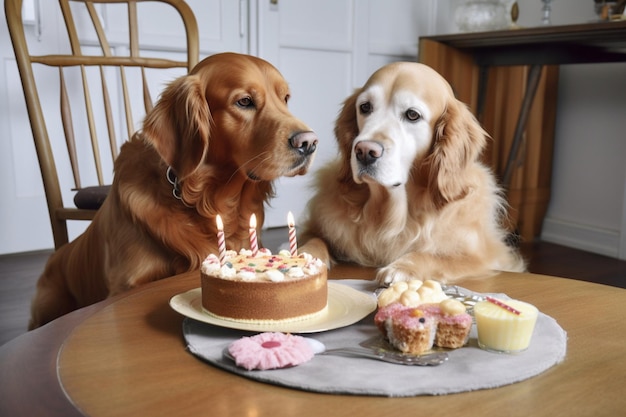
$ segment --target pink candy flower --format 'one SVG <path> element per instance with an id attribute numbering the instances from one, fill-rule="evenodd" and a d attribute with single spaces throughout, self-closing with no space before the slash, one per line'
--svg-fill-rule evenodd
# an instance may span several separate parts
<path id="1" fill-rule="evenodd" d="M 298 365 L 308 361 L 314 356 L 313 350 L 303 337 L 294 335 L 275 332 L 268 332 L 249 337 L 244 337 L 232 343 L 228 349 L 230 354 L 235 360 L 237 366 L 250 370 L 255 369 L 264 370 L 281 368 Z"/>

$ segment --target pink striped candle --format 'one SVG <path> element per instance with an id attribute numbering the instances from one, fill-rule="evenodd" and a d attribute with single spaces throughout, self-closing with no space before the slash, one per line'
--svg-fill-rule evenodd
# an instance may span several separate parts
<path id="1" fill-rule="evenodd" d="M 505 303 L 497 299 L 487 296 L 486 299 L 488 301 L 510 312 L 517 315 L 520 315 L 521 313 L 520 311 Z"/>
<path id="2" fill-rule="evenodd" d="M 297 241 L 294 218 L 290 210 L 287 215 L 287 219 L 289 230 L 289 237 L 290 253 L 292 257 L 297 256 Z"/>
<path id="3" fill-rule="evenodd" d="M 249 231 L 250 247 L 252 254 L 253 257 L 256 257 L 258 253 L 258 248 L 257 233 L 256 228 L 257 226 L 256 215 L 253 213 L 250 218 L 250 227 Z"/>
<path id="4" fill-rule="evenodd" d="M 219 213 L 216 217 L 217 231 L 218 246 L 220 266 L 221 265 L 225 264 L 226 249 L 225 238 L 223 227 L 224 228 L 222 219 Z"/>

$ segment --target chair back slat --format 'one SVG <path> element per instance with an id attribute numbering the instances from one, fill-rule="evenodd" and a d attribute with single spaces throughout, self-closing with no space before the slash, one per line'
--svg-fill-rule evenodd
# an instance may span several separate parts
<path id="1" fill-rule="evenodd" d="M 107 130 L 109 137 L 109 143 L 111 154 L 113 157 L 113 159 L 117 158 L 118 152 L 119 154 L 117 139 L 115 132 L 115 127 L 113 118 L 113 114 L 110 97 L 106 80 L 106 78 L 103 66 L 99 66 L 100 70 L 100 76 L 102 89 L 103 101 Z"/>
<path id="2" fill-rule="evenodd" d="M 123 98 L 123 101 L 125 110 L 126 124 L 129 139 L 132 135 L 132 132 L 134 124 L 133 119 L 131 108 L 131 104 L 129 95 L 128 84 L 127 80 L 125 66 L 120 66 L 121 86 Z"/>
<path id="3" fill-rule="evenodd" d="M 104 56 L 109 57 L 112 55 L 110 46 L 109 44 L 99 16 L 95 8 L 93 3 L 86 3 L 85 5 L 90 17 L 96 33 Z"/>
<path id="4" fill-rule="evenodd" d="M 119 152 L 112 110 L 110 96 L 108 89 L 104 68 L 101 64 L 99 67 L 103 101 L 110 151 L 113 159 L 115 159 Z M 112 56 L 111 48 L 106 36 L 100 17 L 97 12 L 93 3 L 86 3 L 86 7 L 90 17 L 104 56 L 108 58 Z"/>
<path id="5" fill-rule="evenodd" d="M 59 3 L 65 23 L 69 41 L 73 56 L 82 56 L 82 51 L 79 38 L 71 9 L 68 0 L 59 0 Z"/>
<path id="6" fill-rule="evenodd" d="M 146 114 L 151 111 L 153 107 L 153 103 L 149 89 L 149 88 L 145 71 L 145 67 L 141 67 L 141 71 L 143 87 L 143 94 L 144 106 Z"/>
<path id="7" fill-rule="evenodd" d="M 130 50 L 130 57 L 139 57 L 139 43 L 138 26 L 137 7 L 136 3 L 128 3 L 129 36 Z"/>
<path id="8" fill-rule="evenodd" d="M 74 181 L 75 188 L 78 189 L 82 188 L 80 178 L 78 166 L 78 160 L 76 148 L 76 142 L 74 133 L 71 108 L 64 75 L 63 67 L 59 67 L 60 87 L 60 111 L 62 124 L 72 172 Z"/>
<path id="9" fill-rule="evenodd" d="M 85 108 L 89 133 L 91 144 L 94 163 L 98 182 L 98 185 L 104 185 L 103 171 L 97 131 L 95 125 L 95 119 L 93 107 L 89 85 L 85 68 L 85 66 L 80 66 L 82 83 L 83 85 L 83 92 L 85 100 Z"/>

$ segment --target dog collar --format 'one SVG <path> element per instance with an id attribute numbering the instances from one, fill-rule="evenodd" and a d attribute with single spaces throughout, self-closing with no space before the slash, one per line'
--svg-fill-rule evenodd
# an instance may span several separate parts
<path id="1" fill-rule="evenodd" d="M 181 201 L 185 206 L 190 208 L 191 206 L 186 203 L 183 199 L 180 190 L 178 177 L 171 166 L 168 166 L 166 173 L 166 178 L 168 182 L 172 185 L 172 195 L 177 199 Z"/>

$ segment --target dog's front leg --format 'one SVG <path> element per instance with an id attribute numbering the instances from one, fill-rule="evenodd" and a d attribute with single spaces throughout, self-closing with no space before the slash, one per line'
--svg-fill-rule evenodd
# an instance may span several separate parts
<path id="1" fill-rule="evenodd" d="M 413 280 L 418 279 L 423 281 L 429 279 L 444 281 L 448 277 L 444 277 L 442 271 L 445 271 L 444 264 L 449 264 L 450 259 L 447 257 L 441 257 L 434 254 L 415 252 L 409 252 L 394 261 L 388 265 L 378 269 L 376 277 L 377 282 L 382 285 L 387 286 L 396 282 Z"/>
<path id="2" fill-rule="evenodd" d="M 438 281 L 442 283 L 451 283 L 461 278 L 474 278 L 491 274 L 493 273 L 480 257 L 474 256 L 470 254 L 437 254 L 425 252 L 409 252 L 399 258 L 387 266 L 380 268 L 377 272 L 376 280 L 382 285 L 386 286 L 399 281 L 407 281 L 417 279 L 424 281 L 430 279 Z"/>

